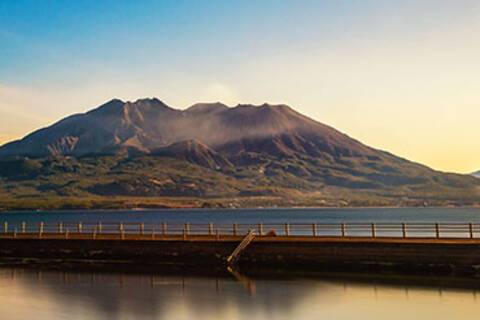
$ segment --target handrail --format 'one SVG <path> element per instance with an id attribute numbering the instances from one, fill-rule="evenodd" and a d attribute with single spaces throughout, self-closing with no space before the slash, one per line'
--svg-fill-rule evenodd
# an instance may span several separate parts
<path id="1" fill-rule="evenodd" d="M 179 223 L 127 222 L 81 222 L 56 222 L 41 221 L 37 222 L 18 222 L 4 221 L 0 226 L 0 238 L 10 237 L 19 238 L 29 235 L 35 235 L 39 238 L 58 235 L 66 238 L 73 235 L 83 236 L 100 239 L 102 235 L 121 235 L 122 239 L 134 236 L 149 236 L 153 239 L 169 236 L 181 236 L 185 239 L 191 236 L 214 236 L 218 238 L 224 236 L 243 237 L 248 234 L 250 230 L 255 230 L 256 235 L 260 237 L 278 236 L 287 237 L 359 237 L 380 238 L 384 237 L 403 238 L 456 238 L 467 239 L 480 238 L 480 223 L 409 223 L 401 222 L 395 223 L 391 222 L 369 223 L 360 222 L 338 223 L 234 223 L 230 224 L 222 223 Z"/>

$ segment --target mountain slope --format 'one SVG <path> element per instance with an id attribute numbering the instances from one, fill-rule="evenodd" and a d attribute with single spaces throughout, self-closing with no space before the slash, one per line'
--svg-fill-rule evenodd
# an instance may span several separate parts
<path id="1" fill-rule="evenodd" d="M 478 171 L 471 174 L 471 175 L 475 177 L 480 178 L 480 171 Z"/>
<path id="2" fill-rule="evenodd" d="M 219 103 L 201 103 L 184 110 L 173 109 L 157 99 L 143 99 L 133 102 L 113 100 L 89 112 L 68 117 L 48 127 L 34 132 L 22 139 L 0 147 L 0 195 L 4 199 L 68 198 L 103 197 L 199 197 L 203 199 L 226 199 L 241 206 L 247 203 L 245 199 L 255 198 L 255 205 L 472 205 L 480 203 L 480 179 L 465 175 L 443 173 L 367 146 L 328 126 L 302 115 L 286 105 L 239 105 L 231 108 Z"/>
<path id="3" fill-rule="evenodd" d="M 202 166 L 212 169 L 215 169 L 230 166 L 232 165 L 227 159 L 205 145 L 195 140 L 188 140 L 170 144 L 170 145 L 153 150 L 151 154 L 155 156 L 175 158 L 183 160 Z"/>
<path id="4" fill-rule="evenodd" d="M 132 103 L 113 100 L 88 113 L 75 115 L 62 120 L 51 126 L 37 131 L 20 140 L 8 144 L 0 148 L 0 156 L 15 156 L 19 155 L 37 157 L 56 155 L 114 154 L 118 150 L 124 148 L 133 148 L 146 153 L 158 148 L 177 142 L 189 140 L 197 140 L 217 150 L 232 153 L 243 151 L 266 151 L 274 154 L 289 155 L 296 153 L 304 153 L 315 155 L 325 152 L 335 156 L 343 155 L 348 156 L 376 156 L 378 152 L 365 146 L 330 127 L 326 126 L 296 112 L 289 107 L 282 105 L 274 106 L 266 104 L 261 106 L 241 105 L 231 108 L 221 104 L 197 104 L 184 111 L 177 110 L 169 107 L 157 99 L 143 99 Z"/>

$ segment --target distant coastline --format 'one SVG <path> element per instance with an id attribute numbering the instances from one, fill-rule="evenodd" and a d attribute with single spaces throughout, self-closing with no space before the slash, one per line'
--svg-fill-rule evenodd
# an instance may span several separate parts
<path id="1" fill-rule="evenodd" d="M 319 204 L 319 200 L 308 203 L 274 203 L 274 199 L 256 198 L 237 198 L 234 203 L 231 199 L 214 199 L 216 200 L 202 199 L 166 198 L 100 198 L 95 199 L 87 198 L 65 199 L 53 198 L 52 200 L 44 199 L 4 199 L 0 200 L 0 212 L 15 211 L 45 211 L 52 210 L 56 211 L 73 210 L 122 210 L 143 211 L 163 209 L 167 210 L 186 209 L 296 209 L 366 209 L 370 208 L 374 209 L 385 208 L 480 208 L 480 203 L 458 204 L 451 203 L 425 202 L 397 204 L 374 203 L 367 205 L 357 202 L 337 204 Z"/>

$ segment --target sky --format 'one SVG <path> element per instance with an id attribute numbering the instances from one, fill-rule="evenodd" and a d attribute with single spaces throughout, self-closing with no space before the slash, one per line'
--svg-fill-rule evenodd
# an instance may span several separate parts
<path id="1" fill-rule="evenodd" d="M 145 97 L 157 97 L 172 107 L 183 109 L 195 103 L 220 101 L 232 106 L 241 103 L 285 103 L 320 122 L 328 124 L 366 144 L 443 171 L 466 173 L 480 169 L 480 2 L 456 0 L 380 0 L 282 1 L 278 0 L 232 1 L 64 0 L 0 0 L 0 144 L 19 138 L 34 130 L 48 125 L 70 114 L 84 112 L 113 98 L 133 101 Z"/>

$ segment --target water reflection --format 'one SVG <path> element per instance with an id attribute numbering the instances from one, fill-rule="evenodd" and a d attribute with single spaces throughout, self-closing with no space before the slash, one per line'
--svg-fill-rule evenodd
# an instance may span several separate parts
<path id="1" fill-rule="evenodd" d="M 361 283 L 343 280 L 298 279 L 253 280 L 240 274 L 229 277 L 201 277 L 185 275 L 89 273 L 38 271 L 11 268 L 0 270 L 0 319 L 7 319 L 122 319 L 353 319 L 404 319 L 409 317 L 413 319 L 476 319 L 480 307 L 477 300 L 477 291 L 464 289 L 426 288 Z"/>

